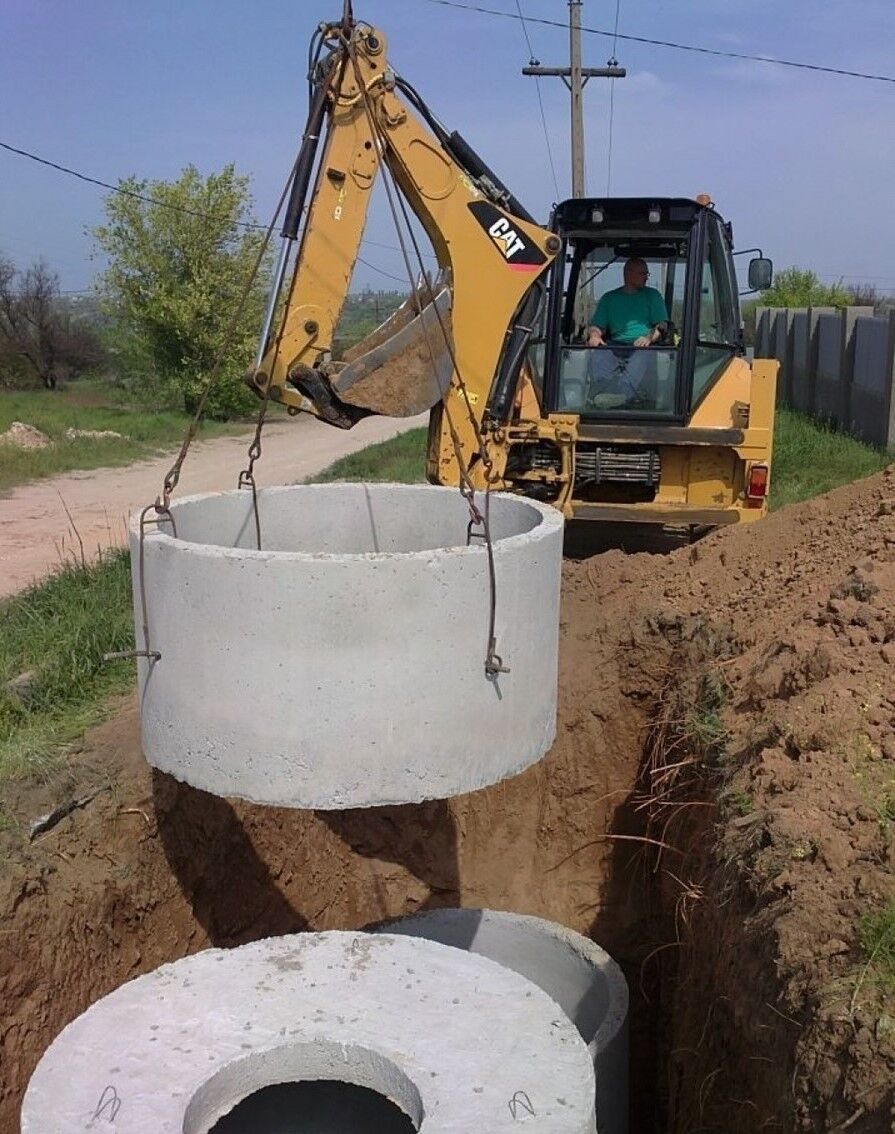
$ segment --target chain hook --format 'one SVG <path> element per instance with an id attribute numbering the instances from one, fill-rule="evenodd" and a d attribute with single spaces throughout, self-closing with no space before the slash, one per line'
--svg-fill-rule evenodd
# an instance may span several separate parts
<path id="1" fill-rule="evenodd" d="M 176 522 L 166 502 L 161 498 L 157 498 L 154 504 L 146 506 L 139 515 L 139 547 L 138 551 L 139 573 L 139 597 L 142 620 L 143 640 L 143 648 L 105 653 L 102 658 L 104 662 L 116 660 L 130 660 L 141 657 L 147 658 L 152 663 L 158 662 L 162 655 L 158 650 L 154 650 L 151 645 L 148 605 L 145 582 L 145 543 L 147 526 L 164 522 L 170 523 L 174 537 L 177 538 Z"/>

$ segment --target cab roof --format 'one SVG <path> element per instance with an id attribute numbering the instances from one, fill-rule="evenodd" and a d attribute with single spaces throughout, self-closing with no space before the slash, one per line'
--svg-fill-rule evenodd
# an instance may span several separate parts
<path id="1" fill-rule="evenodd" d="M 569 198 L 555 207 L 551 224 L 555 231 L 577 230 L 598 231 L 604 227 L 616 230 L 621 226 L 629 226 L 634 230 L 648 230 L 655 227 L 689 229 L 702 212 L 714 211 L 713 205 L 704 205 L 689 198 L 646 197 L 628 198 L 616 197 Z M 659 214 L 658 219 L 653 219 L 657 210 Z"/>

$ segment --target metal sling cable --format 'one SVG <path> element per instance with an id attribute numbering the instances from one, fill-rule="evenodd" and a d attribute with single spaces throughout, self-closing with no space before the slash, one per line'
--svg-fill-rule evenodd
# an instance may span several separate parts
<path id="1" fill-rule="evenodd" d="M 434 302 L 434 296 L 428 278 L 424 276 L 430 298 L 453 368 L 475 438 L 485 475 L 485 500 L 484 511 L 479 510 L 475 501 L 475 488 L 466 465 L 466 490 L 461 489 L 470 511 L 470 520 L 467 526 L 467 547 L 475 537 L 484 540 L 487 555 L 489 576 L 489 620 L 488 643 L 485 664 L 486 673 L 493 678 L 503 672 L 509 672 L 496 648 L 496 570 L 490 524 L 490 494 L 495 478 L 492 460 L 488 452 L 485 440 L 473 411 L 467 388 L 458 364 L 451 339 Z M 446 392 L 442 401 L 459 467 L 463 470 L 461 443 L 450 414 Z M 418 257 L 421 253 L 411 228 L 404 201 L 399 196 L 398 200 Z M 434 366 L 434 356 L 427 336 L 427 346 Z M 482 527 L 481 533 L 473 532 L 474 527 Z"/>
<path id="2" fill-rule="evenodd" d="M 237 484 L 238 489 L 251 488 L 252 504 L 257 550 L 262 550 L 262 536 L 257 484 L 254 473 L 255 465 L 262 455 L 262 434 L 271 397 L 272 381 L 285 331 L 285 318 L 279 323 L 270 368 L 270 377 L 266 383 L 253 438 L 247 451 L 248 465 L 239 473 Z M 321 118 L 317 117 L 314 110 L 313 80 L 323 43 L 322 34 L 318 28 L 321 37 L 315 53 L 313 37 L 309 57 L 309 99 L 311 107 L 300 147 L 273 219 L 271 229 L 275 223 L 291 187 L 293 194 L 298 187 L 299 171 L 307 145 L 313 142 L 315 151 L 326 100 L 326 85 L 321 81 L 319 94 Z M 284 243 L 281 252 L 282 271 L 278 268 L 274 278 L 262 335 L 264 341 L 269 337 L 270 320 L 274 318 L 289 255 L 286 240 L 298 240 L 297 265 L 305 235 L 303 230 L 299 241 L 299 216 L 305 209 L 305 199 L 299 199 L 296 207 L 294 236 L 290 235 L 290 218 L 295 202 L 290 202 L 282 235 Z M 257 352 L 259 363 L 268 342 L 262 341 Z M 350 0 L 346 0 L 344 19 L 350 18 Z M 308 176 L 312 172 L 314 160 L 312 156 Z M 334 69 L 335 63 L 331 59 L 329 68 Z"/>
<path id="3" fill-rule="evenodd" d="M 139 593 L 143 633 L 143 648 L 108 655 L 105 660 L 145 657 L 154 663 L 160 660 L 161 654 L 151 647 L 149 614 L 145 585 L 145 547 L 146 529 L 151 524 L 170 523 L 175 539 L 177 535 L 176 523 L 170 509 L 171 495 L 179 480 L 181 469 L 196 433 L 210 393 L 218 380 L 238 322 L 243 312 L 267 250 L 272 233 L 284 205 L 295 170 L 294 164 L 267 229 L 257 255 L 223 336 L 220 348 L 213 362 L 210 374 L 174 463 L 164 478 L 162 492 L 153 503 L 146 506 L 140 513 L 138 558 L 139 566 Z"/>
<path id="4" fill-rule="evenodd" d="M 539 76 L 535 76 L 535 87 L 540 110 L 540 114 L 545 140 L 549 163 L 552 175 L 557 202 L 560 198 L 560 193 L 546 118 Z M 521 22 L 523 32 L 529 52 L 529 60 L 530 66 L 538 66 L 538 61 L 535 57 L 525 18 L 521 6 L 520 0 L 516 0 L 516 6 Z"/>
<path id="5" fill-rule="evenodd" d="M 418 299 L 413 270 L 402 232 L 395 202 L 395 196 L 403 213 L 409 236 L 418 260 L 421 265 L 421 253 L 412 231 L 401 196 L 391 171 L 386 165 L 383 171 L 383 182 L 408 276 L 411 293 L 416 301 L 417 314 L 421 314 L 422 306 Z M 470 509 L 478 516 L 474 506 L 474 487 L 462 449 L 462 444 L 451 414 L 445 391 L 442 391 L 442 401 L 461 482 L 461 493 L 470 505 Z M 364 103 L 365 111 L 371 131 L 377 139 L 382 154 L 388 147 L 369 103 L 369 97 L 363 86 L 355 59 L 355 68 Z M 427 272 L 422 268 L 418 276 L 425 284 L 425 288 L 456 371 L 456 366 L 448 333 L 434 304 L 434 296 Z M 423 335 L 432 366 L 436 371 L 435 355 L 427 328 L 423 327 Z M 391 177 L 393 184 L 388 183 Z"/>
<path id="6" fill-rule="evenodd" d="M 432 287 L 396 181 L 391 187 L 388 180 L 395 176 L 385 160 L 383 183 L 407 269 L 411 290 L 415 293 L 413 274 L 392 192 L 394 188 L 407 229 L 407 233 L 415 251 L 424 285 L 434 312 L 452 364 L 458 387 L 462 393 L 485 472 L 485 511 L 480 511 L 475 502 L 475 490 L 462 449 L 462 443 L 452 418 L 448 400 L 450 385 L 442 394 L 442 403 L 458 467 L 461 494 L 466 501 L 470 514 L 467 530 L 467 546 L 473 537 L 472 527 L 481 526 L 487 554 L 489 586 L 488 640 L 484 666 L 487 677 L 493 681 L 501 673 L 509 672 L 496 648 L 496 611 L 497 599 L 496 570 L 490 524 L 490 494 L 493 477 L 493 464 L 473 412 L 467 389 L 458 366 L 451 338 L 437 308 Z M 375 115 L 356 57 L 343 37 L 343 41 L 351 57 L 369 126 L 377 140 L 383 159 L 388 151 L 388 144 Z M 434 352 L 425 326 L 423 332 L 430 358 L 435 369 Z"/>
<path id="7" fill-rule="evenodd" d="M 231 318 L 225 330 L 207 382 L 179 453 L 164 481 L 162 502 L 166 509 L 171 495 L 178 482 L 181 469 L 197 430 L 210 394 L 221 375 L 224 361 L 231 345 L 237 326 L 256 280 L 271 240 L 272 234 L 297 175 L 306 138 L 303 137 L 301 146 L 284 185 L 273 215 L 267 227 L 257 255 L 238 300 Z"/>
<path id="8" fill-rule="evenodd" d="M 170 500 L 171 494 L 178 484 L 181 470 L 191 445 L 195 438 L 210 395 L 221 375 L 224 361 L 231 345 L 238 325 L 268 249 L 271 237 L 290 188 L 295 166 L 293 166 L 270 223 L 267 227 L 254 263 L 247 277 L 230 319 L 225 328 L 220 347 L 213 362 L 211 371 L 177 457 L 164 479 L 161 501 L 166 510 Z"/>
<path id="9" fill-rule="evenodd" d="M 417 291 L 413 271 L 395 203 L 396 198 L 407 226 L 407 233 L 417 258 L 419 269 L 418 277 L 424 281 L 426 291 L 433 308 L 455 371 L 462 384 L 462 378 L 458 372 L 449 335 L 434 304 L 434 295 L 428 275 L 422 263 L 422 255 L 415 237 L 399 190 L 389 167 L 383 163 L 383 183 L 405 266 L 412 295 L 416 299 Z M 365 112 L 371 131 L 376 137 L 381 155 L 387 153 L 388 145 L 370 103 L 368 92 L 363 82 L 356 56 L 350 53 L 350 45 L 343 37 L 343 43 L 351 56 Z M 442 400 L 449 426 L 461 480 L 467 487 L 470 493 L 474 493 L 468 466 L 462 453 L 462 444 L 454 426 L 446 399 L 446 392 L 442 392 Z M 425 326 L 423 332 L 430 359 L 435 370 L 435 355 Z M 421 303 L 416 303 L 417 313 L 422 311 Z"/>

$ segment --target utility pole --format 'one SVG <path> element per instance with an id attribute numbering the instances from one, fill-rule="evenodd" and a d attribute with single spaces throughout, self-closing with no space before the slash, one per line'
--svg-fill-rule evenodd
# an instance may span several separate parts
<path id="1" fill-rule="evenodd" d="M 530 66 L 523 68 L 523 74 L 527 76 L 546 76 L 562 78 L 571 95 L 572 197 L 582 197 L 586 195 L 584 164 L 583 89 L 591 77 L 610 78 L 625 78 L 627 69 L 619 66 L 614 58 L 610 59 L 606 67 L 598 68 L 582 67 L 581 38 L 581 11 L 584 0 L 569 0 L 570 26 L 570 67 L 542 67 L 533 60 Z"/>

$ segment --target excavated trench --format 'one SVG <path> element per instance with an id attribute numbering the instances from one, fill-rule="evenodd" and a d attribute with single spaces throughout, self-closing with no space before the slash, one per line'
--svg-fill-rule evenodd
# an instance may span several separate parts
<path id="1" fill-rule="evenodd" d="M 41 1054 L 64 1025 L 122 982 L 189 953 L 302 930 L 353 929 L 439 906 L 485 907 L 546 917 L 592 937 L 622 965 L 630 986 L 631 1131 L 825 1130 L 845 1121 L 858 1134 L 891 1128 L 895 1055 L 872 980 L 863 981 L 846 1022 L 828 990 L 838 988 L 847 1010 L 864 960 L 857 937 L 862 912 L 894 898 L 892 836 L 866 804 L 866 794 L 895 761 L 895 708 L 889 667 L 895 656 L 895 477 L 886 474 L 743 531 L 724 532 L 667 556 L 605 554 L 564 566 L 558 736 L 547 758 L 507 782 L 453 800 L 337 813 L 291 811 L 223 801 L 147 768 L 140 755 L 136 711 L 129 703 L 72 758 L 69 783 L 22 792 L 10 802 L 17 815 L 34 816 L 64 794 L 80 799 L 102 790 L 31 844 L 7 832 L 0 876 L 0 998 L 0 1130 L 15 1130 L 23 1091 Z M 855 707 L 870 753 L 859 785 L 829 715 L 840 721 Z M 472 745 L 488 745 L 487 732 L 457 708 Z"/>
<path id="2" fill-rule="evenodd" d="M 448 801 L 338 812 L 303 812 L 224 801 L 145 767 L 139 752 L 136 711 L 130 706 L 94 733 L 82 758 L 82 780 L 114 782 L 114 791 L 100 795 L 34 844 L 7 881 L 15 889 L 6 900 L 13 913 L 0 947 L 0 987 L 9 1008 L 2 1045 L 3 1078 L 0 1129 L 13 1128 L 24 1087 L 40 1055 L 62 1026 L 123 981 L 208 945 L 234 946 L 259 938 L 310 929 L 357 928 L 418 911 L 446 906 L 481 906 L 542 916 L 592 936 L 622 963 L 632 988 L 633 1096 L 638 1113 L 633 1129 L 648 1129 L 655 1060 L 655 1012 L 637 991 L 647 912 L 637 844 L 603 837 L 609 831 L 635 833 L 639 824 L 623 804 L 637 780 L 651 679 L 641 657 L 608 655 L 598 678 L 599 698 L 584 693 L 595 677 L 578 662 L 578 631 L 567 631 L 559 739 L 546 759 L 521 775 L 494 787 Z M 567 587 L 566 608 L 570 623 L 578 622 L 572 587 Z M 470 720 L 471 744 L 489 743 Z"/>

